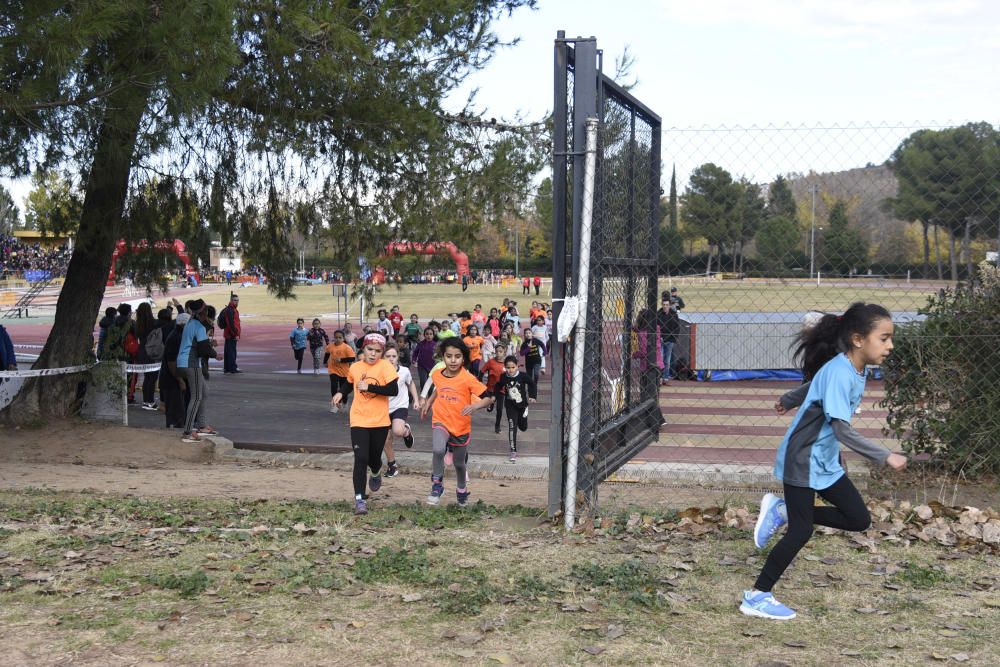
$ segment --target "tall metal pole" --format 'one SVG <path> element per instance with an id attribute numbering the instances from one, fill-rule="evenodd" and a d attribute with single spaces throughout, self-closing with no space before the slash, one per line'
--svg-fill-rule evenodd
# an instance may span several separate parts
<path id="1" fill-rule="evenodd" d="M 519 228 L 515 225 L 515 272 L 516 276 L 520 277 L 519 266 Z"/>
<path id="2" fill-rule="evenodd" d="M 565 31 L 558 31 L 554 49 L 554 67 L 553 186 L 552 297 L 553 321 L 558 322 L 566 293 L 567 208 L 568 146 L 567 140 L 568 114 L 568 69 L 569 47 L 565 40 Z M 557 341 L 553 339 L 551 345 L 552 387 L 551 424 L 548 455 L 549 463 L 548 497 L 547 512 L 549 517 L 555 517 L 562 508 L 563 482 L 563 437 L 565 365 L 564 352 L 566 345 Z"/>
<path id="3" fill-rule="evenodd" d="M 815 264 L 815 230 L 816 228 L 815 209 L 817 188 L 818 186 L 814 184 L 811 189 L 812 198 L 811 213 L 811 226 L 810 249 L 810 279 L 814 278 Z"/>

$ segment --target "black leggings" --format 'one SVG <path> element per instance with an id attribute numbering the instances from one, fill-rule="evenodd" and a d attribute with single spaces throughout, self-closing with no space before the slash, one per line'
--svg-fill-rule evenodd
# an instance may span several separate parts
<path id="1" fill-rule="evenodd" d="M 811 537 L 814 524 L 849 531 L 865 531 L 871 525 L 871 517 L 863 499 L 849 478 L 845 475 L 830 487 L 818 491 L 811 488 L 783 485 L 788 518 L 788 527 L 785 534 L 772 549 L 754 586 L 757 590 L 769 592 L 798 553 Z M 832 506 L 814 507 L 816 493 Z"/>
<path id="2" fill-rule="evenodd" d="M 297 362 L 297 370 L 301 372 L 301 370 L 305 348 L 301 348 L 297 349 L 293 348 L 294 357 Z"/>
<path id="3" fill-rule="evenodd" d="M 350 431 L 352 447 L 354 455 L 353 478 L 354 492 L 356 496 L 365 494 L 367 478 L 367 469 L 371 468 L 372 474 L 377 474 L 381 470 L 383 450 L 390 426 L 372 428 L 358 427 L 351 427 Z"/>
<path id="4" fill-rule="evenodd" d="M 507 415 L 508 427 L 508 436 L 509 448 L 511 452 L 517 452 L 517 431 L 519 430 L 523 432 L 527 430 L 527 417 L 525 414 L 525 408 L 519 408 L 517 403 L 504 401 Z"/>

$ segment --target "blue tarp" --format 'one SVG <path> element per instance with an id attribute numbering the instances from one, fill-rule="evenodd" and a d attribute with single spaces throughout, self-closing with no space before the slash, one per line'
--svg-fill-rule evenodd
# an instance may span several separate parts
<path id="1" fill-rule="evenodd" d="M 52 272 L 48 270 L 26 270 L 24 274 L 25 279 L 30 283 L 44 282 L 52 279 Z"/>
<path id="2" fill-rule="evenodd" d="M 789 369 L 774 369 L 770 370 L 702 370 L 697 372 L 697 380 L 705 382 L 716 382 L 750 380 L 773 380 L 802 382 L 802 376 L 801 370 Z M 882 379 L 881 368 L 869 368 L 868 377 L 872 379 Z"/>

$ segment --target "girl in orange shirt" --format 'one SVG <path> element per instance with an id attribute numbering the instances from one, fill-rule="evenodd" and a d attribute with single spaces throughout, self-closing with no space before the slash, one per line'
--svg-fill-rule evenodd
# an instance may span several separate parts
<path id="1" fill-rule="evenodd" d="M 362 340 L 361 360 L 351 365 L 348 371 L 346 386 L 332 398 L 336 408 L 353 389 L 358 389 L 350 410 L 350 434 L 354 456 L 353 479 L 355 498 L 355 514 L 367 514 L 368 510 L 365 497 L 366 469 L 371 469 L 372 475 L 367 484 L 372 492 L 378 491 L 382 484 L 381 469 L 383 451 L 391 424 L 389 413 L 389 398 L 398 394 L 398 374 L 392 364 L 381 358 L 386 346 L 386 338 L 380 334 L 370 332 Z"/>
<path id="2" fill-rule="evenodd" d="M 425 418 L 428 412 L 432 413 L 433 460 L 432 465 L 432 490 L 426 501 L 432 505 L 438 505 L 444 491 L 443 482 L 445 465 L 455 464 L 457 482 L 456 494 L 459 506 L 466 506 L 469 497 L 467 464 L 468 460 L 468 447 L 471 441 L 471 414 L 475 411 L 493 404 L 493 399 L 483 384 L 465 369 L 469 362 L 469 351 L 464 342 L 456 338 L 448 338 L 441 342 L 439 349 L 445 367 L 432 372 L 431 379 L 434 386 L 433 394 L 421 406 L 421 419 Z"/>
<path id="3" fill-rule="evenodd" d="M 482 347 L 484 340 L 479 334 L 478 326 L 474 325 L 469 325 L 467 335 L 462 339 L 469 351 L 469 364 L 467 367 L 475 378 L 479 378 L 479 371 L 482 359 Z"/>
<path id="4" fill-rule="evenodd" d="M 347 344 L 343 330 L 337 330 L 334 334 L 334 340 L 326 349 L 328 360 L 328 369 L 331 387 L 331 412 L 335 413 L 339 412 L 339 407 L 333 403 L 332 397 L 341 392 L 346 386 L 348 373 L 350 366 L 356 359 L 356 354 L 354 348 Z"/>

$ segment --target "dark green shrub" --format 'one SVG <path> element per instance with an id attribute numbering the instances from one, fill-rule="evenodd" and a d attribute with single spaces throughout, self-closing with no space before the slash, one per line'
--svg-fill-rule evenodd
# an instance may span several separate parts
<path id="1" fill-rule="evenodd" d="M 903 441 L 904 450 L 910 453 L 927 453 L 949 470 L 970 476 L 1000 472 L 1000 270 L 984 263 L 979 268 L 979 279 L 975 285 L 946 290 L 931 298 L 921 312 L 927 319 L 897 327 L 894 351 L 883 367 L 886 379 L 886 396 L 882 404 L 889 409 L 888 429 Z"/>

